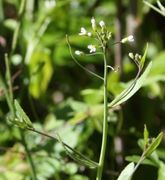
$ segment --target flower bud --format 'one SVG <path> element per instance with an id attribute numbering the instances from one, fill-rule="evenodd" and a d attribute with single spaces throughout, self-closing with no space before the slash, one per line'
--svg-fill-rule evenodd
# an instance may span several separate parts
<path id="1" fill-rule="evenodd" d="M 82 51 L 76 50 L 75 53 L 76 55 L 80 56 L 84 54 Z"/>
<path id="2" fill-rule="evenodd" d="M 94 30 L 95 32 L 96 28 L 96 22 L 94 18 L 92 16 L 91 22 L 93 31 Z"/>
<path id="3" fill-rule="evenodd" d="M 134 59 L 134 56 L 132 52 L 131 52 L 127 55 L 132 59 Z"/>
<path id="4" fill-rule="evenodd" d="M 127 37 L 122 39 L 120 42 L 123 43 L 129 42 L 133 42 L 134 40 L 134 39 L 133 35 L 131 35 Z"/>
<path id="5" fill-rule="evenodd" d="M 106 27 L 105 26 L 105 22 L 104 21 L 100 21 L 99 24 L 101 27 L 102 28 Z"/>
<path id="6" fill-rule="evenodd" d="M 91 34 L 93 33 L 89 32 L 86 34 L 90 37 L 93 35 Z"/>
<path id="7" fill-rule="evenodd" d="M 83 27 L 82 26 L 79 34 L 81 36 L 88 34 L 87 33 L 87 32 L 85 28 Z"/>

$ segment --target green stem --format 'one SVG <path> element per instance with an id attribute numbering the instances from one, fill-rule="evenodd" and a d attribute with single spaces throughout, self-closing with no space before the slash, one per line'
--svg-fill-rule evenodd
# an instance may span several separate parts
<path id="1" fill-rule="evenodd" d="M 14 32 L 12 42 L 11 54 L 13 54 L 16 48 L 17 43 L 18 41 L 19 35 L 21 24 L 21 20 L 24 12 L 26 1 L 27 0 L 21 0 L 20 8 L 19 9 L 19 13 L 18 14 L 20 19 L 19 20 L 17 23 L 17 26 Z"/>
<path id="2" fill-rule="evenodd" d="M 106 147 L 107 141 L 108 125 L 107 121 L 108 115 L 108 111 L 107 94 L 107 64 L 106 53 L 106 49 L 107 48 L 103 47 L 104 59 L 104 114 L 103 125 L 102 142 L 100 157 L 99 161 L 99 165 L 98 167 L 96 180 L 100 180 L 102 179 L 102 175 L 104 163 Z"/>
<path id="3" fill-rule="evenodd" d="M 31 167 L 32 178 L 33 180 L 37 180 L 36 172 L 35 167 L 31 154 L 29 150 L 25 139 L 24 133 L 20 128 L 21 140 L 22 138 L 22 143 L 24 146 L 27 156 L 27 158 Z"/>
<path id="4" fill-rule="evenodd" d="M 145 160 L 144 151 L 140 159 L 134 168 L 134 169 L 130 176 L 129 180 L 131 180 L 133 175 L 137 169 L 144 160 L 144 158 Z"/>
<path id="5" fill-rule="evenodd" d="M 144 0 L 142 1 L 148 6 L 154 10 L 158 13 L 165 17 L 165 13 L 159 9 L 148 2 Z"/>

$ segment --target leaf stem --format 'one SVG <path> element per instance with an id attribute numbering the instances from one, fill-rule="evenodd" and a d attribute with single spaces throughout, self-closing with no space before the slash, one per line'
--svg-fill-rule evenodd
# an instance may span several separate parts
<path id="1" fill-rule="evenodd" d="M 102 175 L 104 163 L 106 148 L 107 141 L 108 125 L 107 118 L 108 120 L 108 110 L 107 95 L 108 95 L 107 90 L 107 64 L 106 53 L 106 49 L 107 48 L 103 47 L 104 61 L 104 114 L 103 125 L 102 142 L 100 155 L 99 164 L 97 172 L 97 175 L 96 180 L 100 180 L 102 179 Z"/>

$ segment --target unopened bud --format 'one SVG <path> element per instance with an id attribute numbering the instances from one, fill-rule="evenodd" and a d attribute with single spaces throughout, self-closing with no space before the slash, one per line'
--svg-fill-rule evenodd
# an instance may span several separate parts
<path id="1" fill-rule="evenodd" d="M 92 16 L 91 22 L 93 30 L 96 30 L 96 22 L 94 18 Z"/>
<path id="2" fill-rule="evenodd" d="M 127 37 L 122 39 L 121 42 L 121 43 L 132 42 L 134 41 L 134 39 L 133 35 L 131 35 Z"/>
<path id="3" fill-rule="evenodd" d="M 132 52 L 127 55 L 132 59 L 134 59 L 134 56 Z"/>

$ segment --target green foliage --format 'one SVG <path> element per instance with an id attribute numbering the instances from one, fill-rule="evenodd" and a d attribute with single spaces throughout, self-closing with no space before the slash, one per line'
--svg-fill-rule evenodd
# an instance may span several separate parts
<path id="1" fill-rule="evenodd" d="M 162 133 L 158 134 L 158 135 L 154 140 L 153 138 L 151 144 L 147 145 L 148 146 L 144 153 L 144 156 L 147 157 L 148 156 L 158 147 L 162 140 L 163 134 L 164 133 Z"/>
<path id="2" fill-rule="evenodd" d="M 126 160 L 137 163 L 133 170 L 131 171 L 130 169 L 130 179 L 139 166 L 141 164 L 149 165 L 158 167 L 159 169 L 158 178 L 162 176 L 161 172 L 161 168 L 163 168 L 163 164 L 164 165 L 161 160 L 159 160 L 158 156 L 155 150 L 156 150 L 157 146 L 158 147 L 162 140 L 163 134 L 164 133 L 159 133 L 157 137 L 150 140 L 152 141 L 150 143 L 149 137 L 149 133 L 146 126 L 145 124 L 144 129 L 144 139 L 138 142 L 140 147 L 142 148 L 143 152 L 141 156 L 135 156 L 137 155 L 129 156 L 126 159 Z"/>
<path id="3" fill-rule="evenodd" d="M 17 100 L 14 100 L 15 113 L 15 117 L 14 119 L 10 119 L 10 116 L 9 119 L 13 124 L 18 126 L 18 127 L 26 129 L 27 128 L 31 128 L 33 127 L 32 123 L 29 118 L 24 111 L 20 105 Z"/>
<path id="4" fill-rule="evenodd" d="M 92 32 L 90 20 L 95 17 L 99 33 L 104 32 L 98 23 L 103 19 L 108 31 L 113 33 L 107 45 L 108 49 L 107 57 L 108 77 L 107 83 L 108 93 L 107 97 L 109 106 L 108 111 L 107 149 L 105 155 L 105 165 L 103 169 L 103 179 L 116 179 L 121 169 L 124 169 L 117 179 L 130 179 L 140 164 L 141 166 L 135 174 L 135 179 L 164 180 L 165 162 L 165 153 L 163 133 L 157 133 L 164 130 L 164 84 L 165 80 L 164 21 L 164 1 L 131 1 L 100 1 L 94 0 L 90 1 L 82 0 L 43 0 L 39 1 L 31 0 L 0 0 L 0 119 L 0 179 L 4 180 L 23 179 L 35 179 L 34 173 L 39 180 L 55 179 L 60 180 L 66 179 L 71 180 L 86 180 L 95 179 L 100 154 L 101 138 L 103 131 L 104 102 L 103 83 L 103 63 L 102 54 L 82 56 L 78 57 L 73 52 L 78 49 L 88 54 L 88 45 L 95 45 L 99 42 L 91 37 L 79 37 L 81 26 Z M 116 42 L 132 34 L 134 35 L 135 42 L 124 45 Z M 145 49 L 143 57 L 133 55 L 134 59 L 128 59 L 129 52 L 141 52 Z M 75 61 L 71 58 L 66 39 L 66 33 L 69 37 L 70 49 Z M 88 72 L 86 73 L 77 65 L 76 60 Z M 130 162 L 126 167 L 123 158 Z M 38 133 L 27 130 L 29 129 L 38 131 Z M 146 42 L 149 42 L 149 47 L 145 46 Z M 139 156 L 139 148 L 143 153 Z M 144 133 L 141 129 L 145 125 Z M 162 15 L 156 14 L 153 9 Z M 138 74 L 135 66 L 138 65 Z M 28 161 L 30 155 L 32 162 Z M 144 167 L 148 168 L 147 174 Z M 102 39 L 106 40 L 102 33 Z M 139 147 L 135 144 L 137 140 Z M 100 50 L 100 46 L 95 47 Z M 98 77 L 93 77 L 90 73 Z M 155 167 L 150 170 L 150 166 Z M 154 138 L 150 138 L 151 134 Z"/>
<path id="5" fill-rule="evenodd" d="M 29 87 L 29 91 L 32 96 L 36 98 L 38 98 L 42 96 L 46 91 L 49 83 L 52 76 L 53 72 L 52 64 L 50 58 L 50 54 L 49 50 L 43 49 L 39 49 L 41 50 L 36 50 L 33 54 L 30 60 L 29 65 L 30 80 Z"/>
<path id="6" fill-rule="evenodd" d="M 131 162 L 131 163 L 127 165 L 121 173 L 117 180 L 129 180 L 131 175 L 134 170 L 134 166 L 135 166 L 133 162 Z"/>
<path id="7" fill-rule="evenodd" d="M 148 75 L 152 65 L 152 62 L 150 62 L 141 76 L 137 79 L 136 79 L 123 91 L 109 104 L 109 107 L 113 107 L 121 104 L 126 101 L 138 91 L 143 84 Z M 146 51 L 145 53 L 142 59 L 143 59 L 146 54 Z"/>

